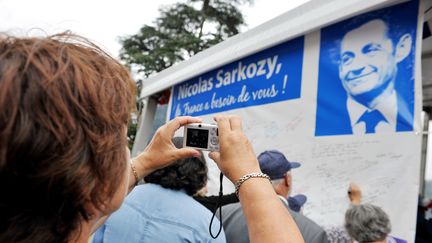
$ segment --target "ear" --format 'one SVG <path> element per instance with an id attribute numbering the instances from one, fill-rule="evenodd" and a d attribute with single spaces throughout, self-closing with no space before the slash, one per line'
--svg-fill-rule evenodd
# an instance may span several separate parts
<path id="1" fill-rule="evenodd" d="M 99 218 L 102 214 L 103 216 L 103 212 L 100 210 L 103 210 L 105 208 L 103 205 L 101 209 L 98 209 L 91 200 L 86 200 L 84 207 L 86 213 L 89 220 L 94 220 L 92 219 Z"/>
<path id="2" fill-rule="evenodd" d="M 291 186 L 289 182 L 290 182 L 290 179 L 291 175 L 287 173 L 286 173 L 284 178 L 285 184 L 288 188 Z"/>
<path id="3" fill-rule="evenodd" d="M 396 49 L 395 55 L 397 63 L 401 62 L 402 61 L 410 54 L 412 46 L 413 41 L 411 35 L 409 34 L 404 34 L 399 40 L 399 41 L 396 46 L 395 51 Z"/>

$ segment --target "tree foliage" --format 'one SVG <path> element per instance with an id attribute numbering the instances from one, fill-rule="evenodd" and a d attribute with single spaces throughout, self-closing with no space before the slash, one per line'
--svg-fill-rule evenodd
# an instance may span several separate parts
<path id="1" fill-rule="evenodd" d="M 250 3 L 254 0 L 190 0 L 185 3 L 178 3 L 159 9 L 160 15 L 155 21 L 153 25 L 144 25 L 137 34 L 121 38 L 122 49 L 120 52 L 120 57 L 127 65 L 136 67 L 139 73 L 147 77 L 155 73 L 165 69 L 180 61 L 184 60 L 209 47 L 216 44 L 233 35 L 239 33 L 239 29 L 244 23 L 244 19 L 242 14 L 238 8 L 241 4 Z"/>

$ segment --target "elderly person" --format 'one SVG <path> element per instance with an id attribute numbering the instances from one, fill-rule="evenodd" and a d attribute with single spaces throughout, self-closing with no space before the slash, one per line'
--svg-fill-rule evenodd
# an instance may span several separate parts
<path id="1" fill-rule="evenodd" d="M 198 202 L 191 197 L 207 183 L 207 167 L 203 157 L 191 157 L 189 158 L 181 159 L 166 167 L 155 171 L 145 177 L 144 179 L 146 183 L 138 186 L 126 197 L 125 201 L 118 211 L 112 214 L 105 223 L 96 233 L 93 242 L 103 242 L 107 243 L 112 242 L 193 242 L 226 242 L 223 230 L 217 239 L 212 239 L 208 232 L 212 216 L 211 212 Z M 183 137 L 174 137 L 173 142 L 177 148 L 182 148 Z M 213 225 L 213 231 L 217 232 L 219 224 L 217 218 Z"/>
<path id="2" fill-rule="evenodd" d="M 388 235 L 391 230 L 391 224 L 388 216 L 380 207 L 367 203 L 361 204 L 362 196 L 362 192 L 359 186 L 351 182 L 348 191 L 348 197 L 350 200 L 351 204 L 345 215 L 345 222 L 344 227 L 334 227 L 326 230 L 330 243 L 348 243 L 357 242 L 361 243 L 372 242 L 380 243 L 393 242 L 407 242 Z"/>
<path id="3" fill-rule="evenodd" d="M 198 118 L 179 117 L 160 127 L 150 143 L 142 153 L 132 160 L 127 146 L 126 132 L 129 116 L 135 101 L 134 82 L 125 67 L 84 38 L 67 33 L 47 37 L 36 38 L 19 38 L 0 34 L 0 184 L 2 195 L 0 199 L 0 242 L 87 242 L 93 231 L 112 213 L 120 207 L 126 195 L 141 178 L 182 158 L 201 156 L 197 150 L 187 148 L 177 149 L 171 141 L 174 134 L 181 126 L 202 121 Z M 239 197 L 250 228 L 252 240 L 264 242 L 304 242 L 291 217 L 280 203 L 269 181 L 259 176 L 261 172 L 252 147 L 243 132 L 240 118 L 235 116 L 219 116 L 214 119 L 218 124 L 220 139 L 220 151 L 209 154 L 224 174 L 234 183 L 243 178 L 238 185 Z M 279 227 L 275 222 L 282 222 Z"/>
<path id="4" fill-rule="evenodd" d="M 280 200 L 280 204 L 285 206 L 287 212 L 292 216 L 300 231 L 305 242 L 310 243 L 324 243 L 328 242 L 326 232 L 318 225 L 313 221 L 305 216 L 291 209 L 287 200 L 292 183 L 290 172 L 291 169 L 300 166 L 299 163 L 293 162 L 289 162 L 281 152 L 276 150 L 262 152 L 258 157 L 260 167 L 263 172 L 269 175 L 274 189 Z M 234 203 L 222 207 L 222 220 L 226 235 L 227 243 L 248 243 L 253 241 L 248 234 L 250 230 L 245 219 L 244 211 L 239 203 Z M 219 217 L 219 211 L 215 214 Z"/>
<path id="5" fill-rule="evenodd" d="M 399 239 L 388 235 L 391 231 L 391 224 L 388 216 L 382 208 L 368 203 L 361 204 L 362 194 L 361 190 L 358 185 L 351 183 L 348 190 L 348 196 L 351 202 L 351 205 L 345 214 L 345 230 L 352 239 L 360 243 L 365 242 L 395 242 Z"/>
<path id="6" fill-rule="evenodd" d="M 365 203 L 367 204 L 353 205 L 346 211 L 345 216 L 345 228 L 352 239 L 353 239 L 360 243 L 372 242 L 379 243 L 383 243 L 387 242 L 387 237 L 391 230 L 391 226 L 389 218 L 387 214 L 379 207 Z"/>

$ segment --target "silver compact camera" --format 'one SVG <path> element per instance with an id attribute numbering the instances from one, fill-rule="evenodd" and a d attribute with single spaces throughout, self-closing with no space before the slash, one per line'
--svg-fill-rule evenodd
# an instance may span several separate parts
<path id="1" fill-rule="evenodd" d="M 184 134 L 183 147 L 189 147 L 202 150 L 215 151 L 219 151 L 219 146 L 218 129 L 216 124 L 193 123 L 188 125 L 184 126 Z"/>

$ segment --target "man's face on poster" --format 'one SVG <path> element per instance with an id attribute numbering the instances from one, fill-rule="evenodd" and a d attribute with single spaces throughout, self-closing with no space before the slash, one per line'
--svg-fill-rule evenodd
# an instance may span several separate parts
<path id="1" fill-rule="evenodd" d="M 339 70 L 339 75 L 343 85 L 348 94 L 352 96 L 361 95 L 379 89 L 386 88 L 389 83 L 393 80 L 397 71 L 397 62 L 395 57 L 394 48 L 392 41 L 388 36 L 386 23 L 381 20 L 372 20 L 353 30 L 347 33 L 342 40 L 341 46 Z"/>

